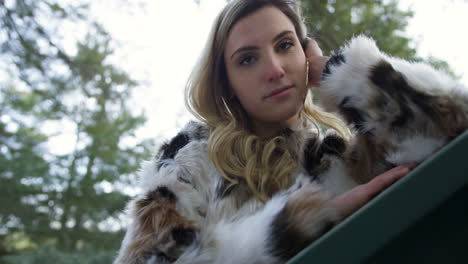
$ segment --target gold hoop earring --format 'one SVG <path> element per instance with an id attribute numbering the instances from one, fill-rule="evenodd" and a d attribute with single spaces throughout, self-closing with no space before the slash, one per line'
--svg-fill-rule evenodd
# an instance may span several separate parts
<path id="1" fill-rule="evenodd" d="M 309 62 L 307 58 L 306 59 L 306 77 L 305 82 L 306 88 L 307 88 L 309 81 Z"/>
<path id="2" fill-rule="evenodd" d="M 230 116 L 233 117 L 234 117 L 233 113 L 232 113 L 230 108 L 226 102 L 224 98 L 225 97 L 221 97 L 223 103 L 225 108 Z"/>

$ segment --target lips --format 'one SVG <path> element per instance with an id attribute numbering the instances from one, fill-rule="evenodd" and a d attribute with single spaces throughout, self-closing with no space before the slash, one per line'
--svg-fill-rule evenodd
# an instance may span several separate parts
<path id="1" fill-rule="evenodd" d="M 280 88 L 274 90 L 269 94 L 266 96 L 265 95 L 265 99 L 272 97 L 273 97 L 282 93 L 285 91 L 290 89 L 293 88 L 293 85 L 286 85 L 288 86 L 284 86 Z"/>

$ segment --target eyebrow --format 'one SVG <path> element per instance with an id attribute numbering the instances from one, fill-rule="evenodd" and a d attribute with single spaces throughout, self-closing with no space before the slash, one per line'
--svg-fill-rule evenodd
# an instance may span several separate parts
<path id="1" fill-rule="evenodd" d="M 235 54 L 242 52 L 256 50 L 259 48 L 255 46 L 245 46 L 238 49 L 231 55 L 231 59 L 233 58 Z M 279 38 L 280 39 L 286 35 L 293 33 L 294 33 L 293 31 L 289 30 L 285 30 L 280 33 L 273 38 L 272 42 L 276 42 Z"/>

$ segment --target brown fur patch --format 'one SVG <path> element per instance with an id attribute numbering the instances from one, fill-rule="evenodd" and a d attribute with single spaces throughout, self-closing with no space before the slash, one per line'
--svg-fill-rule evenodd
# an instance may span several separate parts
<path id="1" fill-rule="evenodd" d="M 464 131 L 468 129 L 468 120 L 467 113 L 466 106 L 460 106 L 455 104 L 450 98 L 445 96 L 446 97 L 438 97 L 434 104 L 434 108 L 437 115 L 437 120 L 440 124 L 439 126 L 445 136 L 452 138 L 457 136 Z"/>
<path id="2" fill-rule="evenodd" d="M 369 88 L 373 90 L 369 95 L 365 109 L 368 114 L 367 118 L 363 123 L 369 123 L 373 126 L 367 126 L 370 131 L 363 132 L 358 129 L 355 139 L 351 142 L 349 150 L 345 153 L 344 158 L 353 178 L 359 183 L 365 183 L 377 175 L 391 168 L 396 164 L 387 163 L 385 159 L 387 154 L 398 150 L 398 142 L 419 135 L 437 138 L 448 139 L 455 137 L 467 128 L 467 115 L 462 106 L 456 105 L 456 101 L 448 96 L 437 96 L 421 91 L 412 87 L 403 74 L 395 70 L 389 62 L 382 60 L 373 67 L 369 73 Z M 387 140 L 391 138 L 393 143 Z M 359 109 L 355 111 L 364 111 Z"/>
<path id="3" fill-rule="evenodd" d="M 288 221 L 296 227 L 299 232 L 306 234 L 319 234 L 323 233 L 323 227 L 329 223 L 324 223 L 330 221 L 332 211 L 327 208 L 327 203 L 330 198 L 316 188 L 310 188 L 306 186 L 293 194 L 292 194 L 285 206 L 288 217 Z"/>
<path id="4" fill-rule="evenodd" d="M 271 250 L 274 255 L 286 260 L 292 257 L 307 246 L 322 234 L 329 230 L 338 220 L 336 216 L 335 211 L 327 206 L 328 197 L 325 194 L 310 186 L 304 186 L 290 196 L 285 206 L 276 216 L 272 223 L 271 246 Z"/>
<path id="5" fill-rule="evenodd" d="M 345 163 L 351 176 L 357 183 L 362 184 L 368 182 L 375 176 L 386 170 L 390 169 L 393 165 L 384 163 L 385 159 L 384 157 L 385 153 L 390 152 L 394 149 L 390 144 L 383 143 L 377 144 L 367 135 L 357 135 L 351 144 L 348 150 L 344 155 Z"/>
<path id="6" fill-rule="evenodd" d="M 136 231 L 137 237 L 135 237 L 129 248 L 130 252 L 139 257 L 143 257 L 155 252 L 163 253 L 167 257 L 171 259 L 176 259 L 182 253 L 184 248 L 190 244 L 190 240 L 177 238 L 173 232 L 177 233 L 181 230 L 188 231 L 195 233 L 198 229 L 194 221 L 188 219 L 180 214 L 173 199 L 169 199 L 165 196 L 161 196 L 153 193 L 151 199 L 146 198 L 141 200 L 137 200 L 133 202 L 134 210 Z"/>

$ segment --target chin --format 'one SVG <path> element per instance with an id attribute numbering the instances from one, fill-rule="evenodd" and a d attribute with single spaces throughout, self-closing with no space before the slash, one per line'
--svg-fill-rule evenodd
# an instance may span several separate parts
<path id="1" fill-rule="evenodd" d="M 292 107 L 285 109 L 282 111 L 272 111 L 271 121 L 269 122 L 278 122 L 283 123 L 287 122 L 292 119 L 299 114 L 302 108 L 302 103 L 300 104 L 294 105 L 294 107 Z M 296 106 L 299 105 L 300 107 Z"/>

